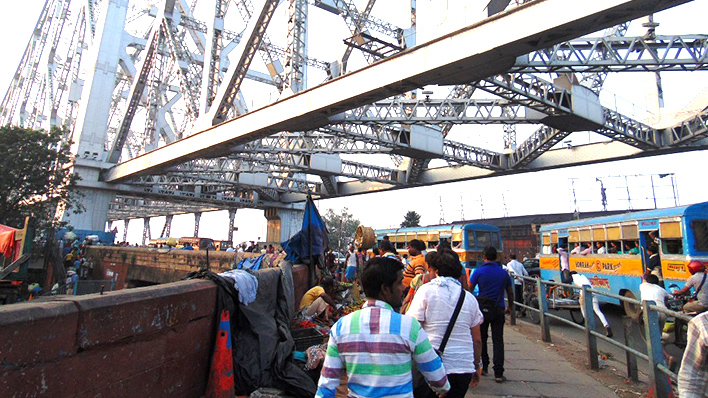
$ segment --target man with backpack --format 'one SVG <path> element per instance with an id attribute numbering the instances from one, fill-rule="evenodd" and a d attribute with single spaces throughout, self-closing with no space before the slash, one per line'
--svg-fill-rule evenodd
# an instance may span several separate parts
<path id="1" fill-rule="evenodd" d="M 504 372 L 504 350 L 503 329 L 505 321 L 505 313 L 511 313 L 514 309 L 512 284 L 511 279 L 507 273 L 497 262 L 497 250 L 493 247 L 488 247 L 483 250 L 484 264 L 475 270 L 470 277 L 470 292 L 479 285 L 479 294 L 477 298 L 485 320 L 481 325 L 482 351 L 482 375 L 487 375 L 490 360 L 487 345 L 489 328 L 491 325 L 493 350 L 493 368 L 496 383 L 501 383 L 505 381 Z M 508 308 L 504 302 L 504 292 L 507 296 Z"/>

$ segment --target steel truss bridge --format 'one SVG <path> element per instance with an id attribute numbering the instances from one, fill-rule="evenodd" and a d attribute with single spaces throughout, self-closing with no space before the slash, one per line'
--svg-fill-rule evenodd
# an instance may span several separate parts
<path id="1" fill-rule="evenodd" d="M 577 1 L 569 8 L 566 0 L 481 0 L 476 2 L 484 12 L 473 25 L 445 26 L 439 37 L 417 39 L 430 23 L 413 0 L 404 8 L 373 0 L 163 0 L 155 3 L 144 0 L 47 0 L 0 109 L 0 123 L 33 128 L 65 127 L 84 190 L 97 193 L 86 204 L 96 216 L 84 226 L 102 230 L 100 221 L 190 213 L 219 209 L 235 210 L 243 207 L 265 209 L 267 214 L 283 210 L 296 210 L 307 194 L 327 198 L 661 154 L 708 148 L 707 104 L 684 111 L 670 123 L 625 114 L 600 102 L 604 81 L 610 73 L 695 71 L 708 70 L 708 35 L 658 35 L 651 15 L 689 0 L 613 0 Z M 599 139 L 582 145 L 563 145 L 565 138 L 578 131 L 593 131 Z M 629 21 L 643 26 L 642 36 L 627 36 Z M 480 144 L 478 130 L 496 137 L 492 145 Z M 532 125 L 531 132 L 517 139 L 517 125 Z M 387 21 L 407 21 L 402 27 Z"/>

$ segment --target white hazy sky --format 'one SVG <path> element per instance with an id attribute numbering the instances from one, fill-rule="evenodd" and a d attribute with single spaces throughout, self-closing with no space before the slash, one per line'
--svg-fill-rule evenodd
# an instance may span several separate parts
<path id="1" fill-rule="evenodd" d="M 485 218 L 543 213 L 572 212 L 576 207 L 583 211 L 601 210 L 600 185 L 596 178 L 601 178 L 606 189 L 609 209 L 634 209 L 654 207 L 650 178 L 651 174 L 673 173 L 673 178 L 654 179 L 658 207 L 674 206 L 674 191 L 679 205 L 708 201 L 708 193 L 703 172 L 707 151 L 678 154 L 479 180 L 317 201 L 322 214 L 329 208 L 338 212 L 345 207 L 365 225 L 377 228 L 399 225 L 407 211 L 414 210 L 421 214 L 422 225 L 438 223 L 442 216 L 446 222 L 462 219 Z M 0 8 L 0 35 L 5 38 L 3 45 L 4 62 L 0 64 L 0 88 L 4 93 L 12 78 L 43 5 L 44 0 L 25 0 L 21 2 L 4 1 Z M 657 31 L 661 35 L 706 33 L 704 18 L 708 10 L 708 0 L 696 1 L 656 15 L 655 20 L 661 24 Z M 708 87 L 707 72 L 664 72 L 663 77 L 666 109 L 678 109 L 683 107 Z M 620 103 L 633 104 L 640 108 L 647 108 L 645 88 L 653 77 L 640 73 L 610 75 L 604 89 L 618 96 Z M 444 27 L 451 23 L 456 15 L 477 15 L 479 6 L 484 1 L 433 0 L 418 3 L 420 17 L 424 6 L 436 11 L 429 14 L 434 26 Z M 241 209 L 237 213 L 236 224 L 239 228 L 234 237 L 235 242 L 265 237 L 266 223 L 262 211 Z M 202 215 L 200 235 L 224 240 L 227 235 L 228 217 L 225 212 L 215 212 Z M 172 226 L 172 237 L 193 235 L 194 219 L 192 215 L 175 216 Z M 133 243 L 141 241 L 143 220 L 132 220 L 127 238 Z M 159 236 L 165 219 L 161 217 L 151 220 L 152 236 Z M 575 143 L 587 142 L 588 133 L 575 133 L 569 137 Z M 638 34 L 639 24 L 634 22 L 628 35 Z M 123 222 L 115 223 L 122 239 Z"/>

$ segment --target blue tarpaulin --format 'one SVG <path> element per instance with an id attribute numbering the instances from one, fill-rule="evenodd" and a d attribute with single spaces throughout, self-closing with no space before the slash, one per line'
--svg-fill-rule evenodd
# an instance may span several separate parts
<path id="1" fill-rule="evenodd" d="M 286 260 L 296 263 L 301 259 L 308 259 L 310 255 L 315 256 L 322 255 L 325 249 L 328 245 L 328 233 L 325 223 L 314 204 L 312 199 L 308 194 L 302 226 L 301 230 L 289 239 L 281 244 L 286 253 Z M 310 243 L 310 236 L 312 240 Z"/>

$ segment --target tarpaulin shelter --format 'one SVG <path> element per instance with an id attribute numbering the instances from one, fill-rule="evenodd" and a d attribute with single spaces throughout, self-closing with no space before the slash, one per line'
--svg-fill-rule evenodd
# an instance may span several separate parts
<path id="1" fill-rule="evenodd" d="M 22 252 L 21 248 L 22 240 L 16 240 L 16 233 L 18 229 L 7 226 L 0 224 L 0 253 L 2 253 L 2 257 L 7 258 L 13 257 L 12 259 L 13 261 L 20 257 Z"/>
<path id="2" fill-rule="evenodd" d="M 314 264 L 324 253 L 325 249 L 328 245 L 328 232 L 324 221 L 320 215 L 310 195 L 308 195 L 306 203 L 302 226 L 301 230 L 289 239 L 281 244 L 286 253 L 286 260 L 292 263 L 305 262 L 304 259 L 310 266 L 310 285 L 313 285 L 314 275 Z"/>

